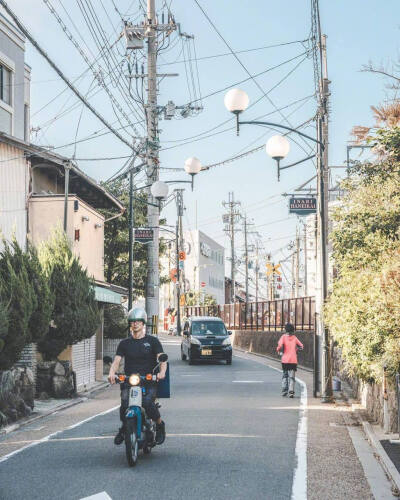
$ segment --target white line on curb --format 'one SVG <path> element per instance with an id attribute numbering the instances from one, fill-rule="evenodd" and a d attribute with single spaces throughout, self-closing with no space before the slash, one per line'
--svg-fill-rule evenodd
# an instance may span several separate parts
<path id="1" fill-rule="evenodd" d="M 33 442 L 0 458 L 0 463 L 4 462 L 13 456 L 14 456 L 27 449 L 49 440 L 53 437 L 61 433 L 66 431 L 77 427 L 97 417 L 110 413 L 120 407 L 119 405 L 105 411 L 92 416 L 77 423 L 48 435 L 41 439 Z"/>

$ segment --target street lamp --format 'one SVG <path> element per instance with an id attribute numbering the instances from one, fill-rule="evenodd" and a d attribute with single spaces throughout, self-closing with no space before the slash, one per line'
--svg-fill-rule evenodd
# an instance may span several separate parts
<path id="1" fill-rule="evenodd" d="M 191 157 L 187 159 L 186 160 L 184 164 L 184 170 L 185 170 L 187 174 L 191 175 L 192 181 L 191 187 L 193 192 L 194 176 L 196 175 L 201 171 L 202 167 L 201 163 L 199 159 L 195 157 Z"/>
<path id="2" fill-rule="evenodd" d="M 318 198 L 318 206 L 317 217 L 319 232 L 318 250 L 321 257 L 321 305 L 324 306 L 327 296 L 328 272 L 327 239 L 327 214 L 325 208 L 328 188 L 325 181 L 325 169 L 324 162 L 325 140 L 323 133 L 325 116 L 321 110 L 317 113 L 317 138 L 309 136 L 297 129 L 281 124 L 263 121 L 239 121 L 239 115 L 248 107 L 249 99 L 246 93 L 239 89 L 231 89 L 225 96 L 224 102 L 227 109 L 236 116 L 237 134 L 238 136 L 240 125 L 254 125 L 282 129 L 296 134 L 314 142 L 317 146 L 317 153 L 289 165 L 281 167 L 280 162 L 288 153 L 290 149 L 289 141 L 282 135 L 272 136 L 266 144 L 266 152 L 278 162 L 278 181 L 281 170 L 292 167 L 314 157 L 317 159 Z M 329 403 L 332 399 L 332 382 L 329 333 L 324 326 L 320 310 L 319 314 L 319 330 L 323 338 L 323 355 L 322 400 Z"/>
<path id="3" fill-rule="evenodd" d="M 161 209 L 161 201 L 167 198 L 168 196 L 169 189 L 168 185 L 164 182 L 160 181 L 157 181 L 152 184 L 150 189 L 151 191 L 152 196 L 159 202 Z"/>
<path id="4" fill-rule="evenodd" d="M 276 160 L 277 164 L 278 180 L 279 182 L 280 176 L 280 161 L 285 158 L 288 154 L 290 150 L 290 144 L 288 140 L 285 136 L 279 135 L 275 135 L 270 137 L 267 142 L 265 147 L 266 149 L 266 153 L 271 157 Z"/>

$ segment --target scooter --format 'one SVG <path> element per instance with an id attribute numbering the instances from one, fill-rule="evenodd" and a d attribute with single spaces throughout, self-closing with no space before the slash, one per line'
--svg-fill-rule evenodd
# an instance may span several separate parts
<path id="1" fill-rule="evenodd" d="M 168 355 L 162 352 L 158 357 L 158 363 L 154 369 L 152 374 L 148 374 L 144 376 L 137 374 L 133 374 L 128 377 L 125 375 L 116 375 L 115 379 L 118 384 L 129 384 L 129 401 L 125 416 L 124 434 L 124 438 L 126 450 L 126 455 L 129 466 L 135 466 L 137 462 L 139 450 L 142 449 L 144 454 L 150 454 L 153 447 L 156 447 L 156 422 L 147 417 L 145 410 L 142 406 L 142 397 L 149 386 L 157 383 L 157 377 L 154 373 L 159 367 L 160 363 L 168 361 Z"/>

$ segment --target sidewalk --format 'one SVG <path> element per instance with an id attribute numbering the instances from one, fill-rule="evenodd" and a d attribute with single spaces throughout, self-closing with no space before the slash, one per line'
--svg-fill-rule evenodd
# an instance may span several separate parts
<path id="1" fill-rule="evenodd" d="M 0 435 L 8 434 L 22 427 L 42 418 L 86 401 L 91 395 L 107 387 L 110 384 L 105 380 L 101 381 L 97 381 L 85 390 L 78 393 L 76 397 L 65 399 L 59 399 L 37 400 L 35 398 L 33 411 L 30 416 L 0 429 Z"/>
<path id="2" fill-rule="evenodd" d="M 329 404 L 321 403 L 320 398 L 313 398 L 312 387 L 312 372 L 299 368 L 297 372 L 297 377 L 306 383 L 308 395 L 307 420 L 307 500 L 345 500 L 393 499 L 393 483 L 389 480 L 376 456 L 380 455 L 377 449 L 373 444 L 369 445 L 359 414 L 353 411 L 353 406 L 342 393 L 335 393 L 335 403 Z M 263 364 L 280 369 L 280 362 L 271 358 L 235 349 L 239 352 Z"/>

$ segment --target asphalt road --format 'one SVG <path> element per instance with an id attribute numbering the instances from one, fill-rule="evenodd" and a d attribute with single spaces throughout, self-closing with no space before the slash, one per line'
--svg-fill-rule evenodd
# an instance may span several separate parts
<path id="1" fill-rule="evenodd" d="M 235 356 L 230 367 L 223 363 L 191 366 L 181 361 L 177 341 L 170 338 L 165 346 L 170 358 L 172 398 L 162 401 L 161 411 L 167 427 L 167 441 L 162 445 L 155 448 L 149 456 L 140 455 L 138 465 L 133 468 L 127 467 L 124 446 L 117 447 L 112 443 L 118 424 L 118 410 L 108 410 L 118 404 L 119 387 L 106 389 L 107 401 L 106 412 L 72 428 L 64 430 L 0 462 L 0 500 L 39 499 L 77 500 L 101 493 L 96 499 L 192 499 L 291 499 L 293 476 L 296 465 L 295 450 L 299 416 L 299 386 L 295 399 L 289 399 L 280 397 L 280 373 L 251 360 Z M 98 404 L 93 415 L 102 411 Z M 25 446 L 29 441 L 25 430 Z M 83 403 L 74 408 L 84 408 Z"/>

